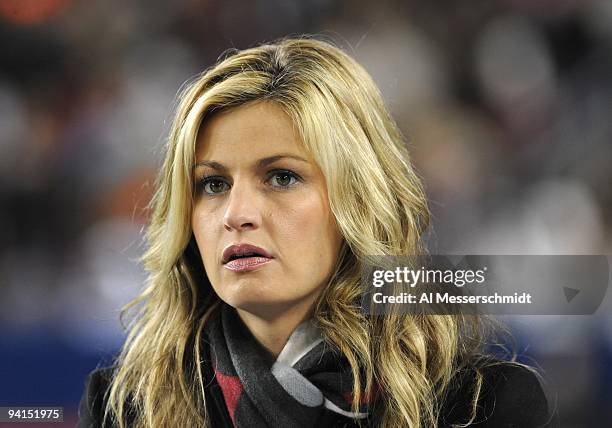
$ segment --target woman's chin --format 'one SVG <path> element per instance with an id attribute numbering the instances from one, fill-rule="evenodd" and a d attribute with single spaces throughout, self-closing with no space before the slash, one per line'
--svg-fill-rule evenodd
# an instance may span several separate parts
<path id="1" fill-rule="evenodd" d="M 237 293 L 233 295 L 221 299 L 226 303 L 234 308 L 240 313 L 245 313 L 258 318 L 271 320 L 279 317 L 288 312 L 295 310 L 299 305 L 297 302 L 284 299 L 270 297 L 266 298 L 260 295 L 251 293 Z"/>

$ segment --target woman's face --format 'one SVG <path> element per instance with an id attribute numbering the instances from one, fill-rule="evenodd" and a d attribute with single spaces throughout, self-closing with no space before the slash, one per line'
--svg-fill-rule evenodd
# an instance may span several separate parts
<path id="1" fill-rule="evenodd" d="M 258 102 L 243 105 L 217 114 L 203 124 L 197 139 L 195 175 L 196 189 L 192 220 L 192 227 L 209 280 L 219 297 L 232 306 L 258 316 L 272 317 L 289 310 L 309 310 L 332 273 L 337 259 L 342 240 L 329 206 L 326 184 L 321 170 L 302 147 L 290 119 L 276 104 L 269 102 Z"/>

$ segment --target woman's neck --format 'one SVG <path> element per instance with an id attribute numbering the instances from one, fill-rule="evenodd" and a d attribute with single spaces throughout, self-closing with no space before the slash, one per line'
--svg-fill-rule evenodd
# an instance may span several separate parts
<path id="1" fill-rule="evenodd" d="M 286 344 L 293 331 L 304 321 L 308 319 L 312 316 L 312 305 L 309 306 L 301 310 L 295 307 L 278 315 L 274 316 L 262 317 L 241 309 L 237 309 L 238 314 L 246 326 L 255 338 L 269 354 L 271 361 L 274 362 Z"/>

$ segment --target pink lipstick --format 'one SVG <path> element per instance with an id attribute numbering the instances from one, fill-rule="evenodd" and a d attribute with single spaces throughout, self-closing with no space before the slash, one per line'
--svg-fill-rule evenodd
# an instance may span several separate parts
<path id="1" fill-rule="evenodd" d="M 253 257 L 248 257 L 232 260 L 223 265 L 224 267 L 232 271 L 237 272 L 245 272 L 254 270 L 267 263 L 273 259 L 262 257 L 255 256 Z"/>
<path id="2" fill-rule="evenodd" d="M 254 270 L 271 261 L 273 257 L 269 252 L 262 248 L 248 243 L 240 243 L 231 245 L 225 248 L 222 255 L 222 263 L 225 268 L 235 272 L 245 272 Z"/>

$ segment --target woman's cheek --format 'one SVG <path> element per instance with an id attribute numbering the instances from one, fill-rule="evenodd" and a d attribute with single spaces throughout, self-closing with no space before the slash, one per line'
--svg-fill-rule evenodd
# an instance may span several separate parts
<path id="1" fill-rule="evenodd" d="M 329 228 L 328 223 L 329 216 L 320 200 L 319 195 L 315 195 L 303 204 L 299 217 L 296 219 L 295 226 L 296 234 L 299 238 L 299 242 L 295 244 L 307 252 L 311 262 L 315 262 L 319 261 L 325 257 L 326 250 L 331 243 L 330 240 L 334 238 L 328 233 Z"/>
<path id="2" fill-rule="evenodd" d="M 208 213 L 201 212 L 196 211 L 193 218 L 192 227 L 196 242 L 206 270 L 213 273 L 214 263 L 216 259 L 216 244 L 219 238 L 214 236 L 214 218 Z"/>

